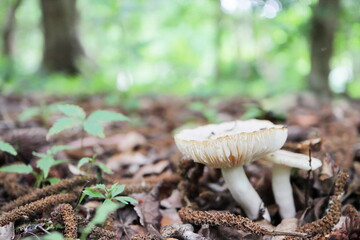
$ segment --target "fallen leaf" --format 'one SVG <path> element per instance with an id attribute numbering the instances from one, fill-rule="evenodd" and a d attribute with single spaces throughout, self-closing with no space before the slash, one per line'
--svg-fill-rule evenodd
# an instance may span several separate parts
<path id="1" fill-rule="evenodd" d="M 181 208 L 182 206 L 181 202 L 181 198 L 180 191 L 176 189 L 175 191 L 174 189 L 171 195 L 171 196 L 165 199 L 161 200 L 160 205 L 163 207 L 171 209 L 172 208 Z"/>
<path id="2" fill-rule="evenodd" d="M 162 216 L 160 223 L 160 226 L 163 227 L 169 225 L 178 224 L 182 224 L 182 222 L 178 214 L 176 209 L 174 208 L 171 208 L 167 209 L 160 209 L 160 212 Z"/>
<path id="3" fill-rule="evenodd" d="M 151 160 L 141 153 L 137 152 L 125 152 L 127 153 L 122 153 L 116 154 L 109 158 L 106 164 L 110 169 L 114 171 L 118 170 L 121 166 L 130 165 L 143 165 L 149 163 Z"/>
<path id="4" fill-rule="evenodd" d="M 15 235 L 14 224 L 15 223 L 10 223 L 4 226 L 0 227 L 0 239 L 13 239 Z"/>
<path id="5" fill-rule="evenodd" d="M 278 226 L 276 226 L 275 231 L 289 232 L 293 232 L 297 229 L 298 225 L 298 219 L 296 218 L 286 218 L 285 220 L 284 218 Z M 285 238 L 285 236 L 276 236 L 271 239 L 273 240 L 280 240 Z"/>
<path id="6" fill-rule="evenodd" d="M 160 161 L 154 164 L 149 164 L 145 165 L 139 169 L 136 173 L 133 178 L 136 179 L 142 178 L 144 175 L 159 174 L 163 172 L 168 166 L 169 165 L 169 161 L 165 160 L 161 161 Z"/>
<path id="7" fill-rule="evenodd" d="M 152 225 L 154 227 L 159 230 L 161 217 L 160 208 L 160 203 L 158 199 L 159 193 L 159 189 L 161 185 L 161 183 L 160 183 L 155 186 L 154 187 L 152 191 L 146 194 L 132 194 L 132 198 L 133 196 L 139 202 L 134 208 L 134 209 L 138 215 L 139 216 L 141 225 L 145 227 L 149 232 Z"/>

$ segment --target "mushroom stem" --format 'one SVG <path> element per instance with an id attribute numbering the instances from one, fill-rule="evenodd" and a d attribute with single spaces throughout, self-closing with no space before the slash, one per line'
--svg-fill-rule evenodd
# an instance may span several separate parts
<path id="1" fill-rule="evenodd" d="M 272 171 L 272 187 L 275 199 L 276 202 L 279 208 L 280 216 L 283 218 L 291 218 L 295 217 L 296 212 L 294 202 L 292 188 L 290 182 L 290 177 L 291 167 L 286 166 L 279 164 L 274 164 Z"/>
<path id="2" fill-rule="evenodd" d="M 253 220 L 259 218 L 261 208 L 264 208 L 263 218 L 271 222 L 270 216 L 268 210 L 264 206 L 264 204 L 260 197 L 251 184 L 248 179 L 246 175 L 244 170 L 243 165 L 239 165 L 231 168 L 222 168 L 222 173 L 225 180 L 227 186 L 231 193 L 233 197 L 236 201 L 246 213 L 247 217 Z"/>

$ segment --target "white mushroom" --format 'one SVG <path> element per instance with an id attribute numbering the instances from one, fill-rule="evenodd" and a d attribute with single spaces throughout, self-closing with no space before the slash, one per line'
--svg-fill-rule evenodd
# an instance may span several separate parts
<path id="1" fill-rule="evenodd" d="M 222 173 L 226 183 L 233 197 L 242 208 L 250 219 L 257 219 L 259 216 L 259 211 L 264 205 L 259 196 L 247 178 L 243 168 L 244 164 L 249 163 L 258 159 L 269 153 L 279 150 L 285 142 L 287 137 L 287 129 L 281 125 L 275 125 L 269 121 L 252 119 L 254 120 L 228 122 L 220 124 L 212 124 L 192 129 L 185 129 L 175 135 L 175 141 L 179 149 L 185 156 L 205 165 L 222 169 Z M 270 216 L 266 208 L 263 217 L 270 222 Z"/>
<path id="2" fill-rule="evenodd" d="M 311 166 L 310 165 L 309 156 L 302 154 L 295 153 L 283 150 L 279 150 L 265 156 L 265 159 L 270 161 L 274 163 L 272 171 L 272 187 L 275 199 L 276 202 L 279 208 L 280 216 L 283 218 L 291 218 L 295 217 L 296 212 L 295 207 L 293 196 L 292 189 L 290 182 L 290 176 L 291 168 L 297 168 L 305 170 L 314 170 L 318 168 L 322 165 L 322 162 L 318 159 L 312 157 Z"/>

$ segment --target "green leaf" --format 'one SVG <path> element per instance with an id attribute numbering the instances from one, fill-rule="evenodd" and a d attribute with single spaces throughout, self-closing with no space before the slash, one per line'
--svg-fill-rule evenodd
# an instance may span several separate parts
<path id="1" fill-rule="evenodd" d="M 54 177 L 52 178 L 47 178 L 47 181 L 52 185 L 56 183 L 61 181 L 61 179 L 59 178 Z"/>
<path id="2" fill-rule="evenodd" d="M 105 137 L 104 132 L 104 128 L 101 124 L 101 123 L 87 119 L 84 123 L 83 126 L 84 126 L 84 130 L 90 134 L 91 134 L 98 137 L 103 138 Z"/>
<path id="3" fill-rule="evenodd" d="M 45 157 L 47 158 L 41 158 L 41 159 L 37 161 L 37 167 L 41 169 L 44 174 L 44 178 L 47 178 L 49 171 L 52 166 L 56 165 L 56 161 L 50 156 Z"/>
<path id="4" fill-rule="evenodd" d="M 0 142 L 0 151 L 3 151 L 13 155 L 16 156 L 17 154 L 16 150 L 8 143 L 1 141 Z"/>
<path id="5" fill-rule="evenodd" d="M 73 147 L 68 145 L 56 145 L 58 146 L 54 146 L 50 148 L 47 152 L 48 154 L 52 154 L 52 155 L 56 153 L 64 150 L 73 149 Z"/>
<path id="6" fill-rule="evenodd" d="M 80 205 L 87 194 L 86 194 L 83 192 L 78 202 L 77 206 Z"/>
<path id="7" fill-rule="evenodd" d="M 62 104 L 64 105 L 58 105 L 58 109 L 67 116 L 72 118 L 76 118 L 80 120 L 84 120 L 86 116 L 86 114 L 84 110 L 80 107 L 76 105 L 66 104 Z"/>
<path id="8" fill-rule="evenodd" d="M 112 172 L 113 171 L 104 164 L 100 162 L 95 162 L 96 165 L 104 172 L 108 174 L 111 174 Z"/>
<path id="9" fill-rule="evenodd" d="M 0 168 L 0 171 L 3 172 L 10 172 L 24 174 L 28 174 L 32 172 L 33 170 L 33 169 L 30 165 L 22 164 L 12 164 L 14 165 L 7 166 Z"/>
<path id="10" fill-rule="evenodd" d="M 18 120 L 21 121 L 26 121 L 31 119 L 36 116 L 40 114 L 40 108 L 38 107 L 31 107 L 29 108 L 28 108 L 21 112 L 22 113 L 18 116 Z"/>
<path id="11" fill-rule="evenodd" d="M 89 196 L 91 197 L 98 198 L 104 198 L 104 199 L 106 198 L 103 194 L 99 192 L 94 190 L 90 190 L 89 188 L 85 188 L 87 189 L 83 190 L 83 194 L 84 193 Z"/>
<path id="12" fill-rule="evenodd" d="M 65 240 L 64 236 L 61 233 L 57 232 L 51 232 L 51 233 L 44 236 L 43 239 L 46 240 Z"/>
<path id="13" fill-rule="evenodd" d="M 53 166 L 55 166 L 69 161 L 70 160 L 55 160 Z"/>
<path id="14" fill-rule="evenodd" d="M 88 188 L 91 189 L 101 189 L 105 191 L 106 191 L 106 186 L 103 184 L 96 184 L 95 186 L 91 187 Z"/>
<path id="15" fill-rule="evenodd" d="M 58 119 L 49 130 L 47 136 L 47 138 L 49 138 L 53 135 L 57 134 L 67 129 L 73 128 L 77 126 L 81 125 L 81 121 L 78 120 L 73 118 L 66 117 L 64 118 Z"/>
<path id="16" fill-rule="evenodd" d="M 85 158 L 80 159 L 78 163 L 77 168 L 79 168 L 83 166 L 83 165 L 93 161 L 93 159 L 88 157 L 83 157 Z"/>
<path id="17" fill-rule="evenodd" d="M 50 156 L 51 158 L 51 155 L 45 154 L 44 153 L 32 152 L 33 155 L 40 158 L 46 158 Z"/>
<path id="18" fill-rule="evenodd" d="M 98 207 L 95 215 L 93 219 L 91 220 L 90 224 L 87 225 L 82 232 L 80 239 L 87 239 L 87 236 L 91 231 L 95 224 L 102 224 L 106 219 L 109 214 L 119 208 L 121 205 L 117 203 L 115 203 L 108 199 L 106 199 L 103 203 L 103 204 Z"/>
<path id="19" fill-rule="evenodd" d="M 98 207 L 95 215 L 91 222 L 95 224 L 102 224 L 106 219 L 109 213 L 114 212 L 119 206 L 119 204 L 115 203 L 108 199 L 106 199 L 103 203 L 103 204 Z"/>
<path id="20" fill-rule="evenodd" d="M 113 198 L 125 204 L 129 204 L 129 203 L 133 204 L 137 204 L 138 202 L 138 201 L 130 197 L 124 196 L 121 196 Z"/>
<path id="21" fill-rule="evenodd" d="M 30 237 L 22 238 L 22 240 L 41 240 L 39 239 L 44 240 L 65 240 L 64 236 L 61 233 L 57 232 L 52 232 L 48 234 L 47 234 L 40 238 L 36 236 L 37 237 Z"/>
<path id="22" fill-rule="evenodd" d="M 116 121 L 130 121 L 130 119 L 124 115 L 120 113 L 104 110 L 99 110 L 90 114 L 90 116 L 86 119 L 93 121 L 107 122 Z"/>
<path id="23" fill-rule="evenodd" d="M 117 186 L 116 184 L 116 188 L 115 186 L 114 190 L 111 191 L 111 194 L 112 198 L 113 198 L 124 191 L 125 187 L 125 185 L 121 185 Z"/>

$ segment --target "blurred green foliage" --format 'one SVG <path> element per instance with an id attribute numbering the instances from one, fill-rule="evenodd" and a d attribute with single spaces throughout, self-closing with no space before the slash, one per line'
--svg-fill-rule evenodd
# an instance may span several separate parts
<path id="1" fill-rule="evenodd" d="M 80 62 L 82 74 L 76 77 L 60 75 L 45 76 L 38 72 L 42 54 L 41 14 L 38 1 L 23 1 L 16 14 L 15 51 L 11 79 L 5 84 L 1 82 L 9 71 L 9 61 L 0 57 L 0 87 L 4 93 L 21 92 L 32 90 L 40 90 L 48 93 L 69 94 L 103 92 L 121 92 L 125 94 L 147 93 L 188 94 L 204 96 L 219 94 L 262 97 L 285 92 L 289 93 L 306 89 L 306 77 L 310 70 L 309 49 L 308 37 L 312 7 L 316 0 L 281 0 L 282 8 L 274 18 L 262 18 L 263 1 L 251 1 L 259 3 L 246 10 L 225 7 L 225 3 L 233 0 L 222 1 L 223 5 L 220 9 L 219 0 L 172 0 L 124 0 L 120 1 L 78 0 L 78 8 L 80 15 L 80 37 L 87 54 L 87 60 Z M 331 65 L 334 72 L 332 83 L 333 90 L 340 93 L 345 92 L 353 97 L 360 97 L 360 17 L 358 13 L 360 2 L 351 0 L 342 0 L 343 9 L 335 42 L 335 51 Z M 5 0 L 0 3 L 0 19 L 5 19 L 11 0 Z"/>

